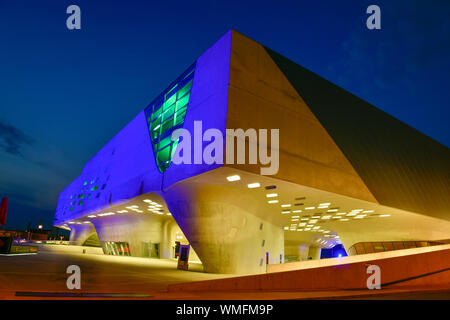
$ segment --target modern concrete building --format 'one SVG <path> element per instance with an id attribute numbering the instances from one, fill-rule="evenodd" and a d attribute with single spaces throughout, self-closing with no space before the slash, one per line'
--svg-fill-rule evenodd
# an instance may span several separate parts
<path id="1" fill-rule="evenodd" d="M 321 250 L 342 243 L 349 254 L 398 249 L 415 246 L 423 246 L 450 239 L 450 153 L 448 148 L 328 81 L 235 31 L 229 31 L 200 57 L 175 81 L 102 148 L 85 166 L 81 174 L 60 194 L 54 225 L 71 229 L 71 241 L 81 244 L 98 236 L 105 253 L 166 258 L 174 257 L 176 242 L 189 243 L 195 251 L 190 257 L 201 260 L 207 272 L 243 274 L 265 272 L 267 263 L 275 264 L 289 260 L 319 259 Z M 201 120 L 202 130 L 217 129 L 225 138 L 227 129 L 279 129 L 279 145 L 268 143 L 279 155 L 279 170 L 270 175 L 261 175 L 262 163 L 205 163 L 194 154 L 193 164 L 170 163 L 180 141 L 172 141 L 171 136 L 175 129 L 184 128 L 193 135 L 193 147 L 207 147 L 210 142 L 196 139 L 196 122 Z M 225 151 L 230 142 L 224 138 Z"/>

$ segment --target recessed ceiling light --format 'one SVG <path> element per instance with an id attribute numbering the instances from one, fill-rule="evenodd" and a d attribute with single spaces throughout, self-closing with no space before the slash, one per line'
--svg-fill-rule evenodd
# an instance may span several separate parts
<path id="1" fill-rule="evenodd" d="M 95 215 L 88 215 L 89 218 L 95 218 L 97 216 Z"/>
<path id="2" fill-rule="evenodd" d="M 331 218 L 331 215 L 325 215 L 327 216 L 322 216 L 321 219 L 327 220 Z"/>
<path id="3" fill-rule="evenodd" d="M 339 210 L 337 209 L 331 209 L 327 210 L 327 212 L 336 212 Z"/>
<path id="4" fill-rule="evenodd" d="M 316 208 L 321 209 L 328 208 L 328 206 L 319 206 Z"/>
<path id="5" fill-rule="evenodd" d="M 281 207 L 291 207 L 291 204 L 282 204 Z"/>
<path id="6" fill-rule="evenodd" d="M 306 223 L 299 223 L 299 226 L 303 227 L 306 226 Z"/>
<path id="7" fill-rule="evenodd" d="M 326 230 L 322 233 L 330 233 L 330 231 L 328 230 Z"/>
<path id="8" fill-rule="evenodd" d="M 266 194 L 266 197 L 269 198 L 273 197 L 277 197 L 279 195 L 276 193 L 269 193 L 271 194 Z"/>
<path id="9" fill-rule="evenodd" d="M 248 188 L 252 188 L 250 189 L 254 188 L 258 188 L 260 187 L 260 183 L 255 182 L 257 183 L 252 183 L 248 184 Z"/>
<path id="10" fill-rule="evenodd" d="M 349 219 L 343 218 L 345 219 L 340 219 L 340 221 L 349 221 Z"/>
<path id="11" fill-rule="evenodd" d="M 318 204 L 321 206 L 328 206 L 332 203 L 320 203 L 322 204 Z"/>
<path id="12" fill-rule="evenodd" d="M 315 209 L 315 207 L 305 207 L 305 210 L 311 210 Z"/>
<path id="13" fill-rule="evenodd" d="M 336 215 L 346 215 L 346 212 L 339 212 L 341 213 L 336 213 Z"/>
<path id="14" fill-rule="evenodd" d="M 284 230 L 288 230 L 290 228 L 288 227 L 284 227 Z"/>
<path id="15" fill-rule="evenodd" d="M 310 223 L 314 224 L 315 223 L 319 220 L 316 219 L 310 219 L 309 222 Z"/>
<path id="16" fill-rule="evenodd" d="M 299 218 L 299 216 L 292 216 L 292 218 Z"/>
<path id="17" fill-rule="evenodd" d="M 301 232 L 302 231 L 304 230 L 302 229 L 297 229 L 297 231 Z"/>
<path id="18" fill-rule="evenodd" d="M 348 216 L 355 216 L 358 214 L 355 212 L 350 212 L 350 213 L 346 215 Z"/>
<path id="19" fill-rule="evenodd" d="M 298 213 L 302 212 L 302 210 L 293 210 L 294 213 Z"/>
<path id="20" fill-rule="evenodd" d="M 312 230 L 310 229 L 312 228 L 306 228 L 303 230 L 308 231 Z"/>
<path id="21" fill-rule="evenodd" d="M 383 214 L 378 217 L 388 217 L 391 215 L 389 214 Z"/>
<path id="22" fill-rule="evenodd" d="M 143 199 L 143 202 L 150 203 L 153 201 L 149 199 L 145 199 L 144 201 Z"/>
<path id="23" fill-rule="evenodd" d="M 300 219 L 291 219 L 291 221 L 298 221 Z"/>
<path id="24" fill-rule="evenodd" d="M 311 224 L 306 226 L 309 228 L 314 226 Z"/>
<path id="25" fill-rule="evenodd" d="M 290 211 L 289 210 L 285 210 L 280 212 L 283 214 L 290 213 Z"/>
<path id="26" fill-rule="evenodd" d="M 268 203 L 270 204 L 277 203 L 280 201 L 276 200 L 269 200 Z"/>
<path id="27" fill-rule="evenodd" d="M 366 210 L 361 212 L 365 213 L 372 213 L 375 211 L 373 210 Z"/>
<path id="28" fill-rule="evenodd" d="M 322 216 L 318 215 L 314 215 L 316 216 L 312 216 L 312 218 L 317 219 L 318 219 Z"/>
<path id="29" fill-rule="evenodd" d="M 231 175 L 233 176 L 228 176 L 226 179 L 230 182 L 236 181 L 240 180 L 240 176 L 238 175 Z"/>
<path id="30" fill-rule="evenodd" d="M 332 219 L 340 219 L 340 216 L 333 216 Z"/>
<path id="31" fill-rule="evenodd" d="M 316 230 L 321 228 L 318 226 L 314 227 L 311 229 Z"/>

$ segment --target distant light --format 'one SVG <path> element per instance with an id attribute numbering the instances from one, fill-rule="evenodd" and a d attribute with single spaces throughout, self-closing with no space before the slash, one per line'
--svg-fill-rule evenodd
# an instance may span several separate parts
<path id="1" fill-rule="evenodd" d="M 253 188 L 258 188 L 260 187 L 260 183 L 259 183 L 255 182 L 257 183 L 252 183 L 248 184 L 248 188 L 252 189 Z"/>
<path id="2" fill-rule="evenodd" d="M 341 258 L 342 256 L 342 254 L 340 252 L 338 255 L 338 258 Z"/>
<path id="3" fill-rule="evenodd" d="M 232 176 L 228 176 L 226 179 L 230 182 L 236 181 L 240 180 L 240 176 L 238 175 L 234 175 Z"/>
<path id="4" fill-rule="evenodd" d="M 167 215 L 171 216 L 172 214 L 170 212 L 165 215 Z"/>
<path id="5" fill-rule="evenodd" d="M 266 194 L 266 197 L 269 198 L 273 197 L 277 197 L 279 195 L 276 193 L 269 193 L 271 194 Z"/>
<path id="6" fill-rule="evenodd" d="M 44 226 L 40 225 L 39 224 L 38 229 L 42 229 L 43 227 Z"/>

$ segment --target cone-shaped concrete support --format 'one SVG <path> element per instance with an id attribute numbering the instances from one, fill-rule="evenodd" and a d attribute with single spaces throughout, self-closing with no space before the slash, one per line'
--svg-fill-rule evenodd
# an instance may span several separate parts
<path id="1" fill-rule="evenodd" d="M 251 194 L 236 188 L 212 185 L 206 186 L 191 180 L 178 183 L 172 187 L 163 195 L 168 207 L 181 229 L 201 260 L 207 272 L 218 273 L 235 273 L 244 274 L 266 272 L 266 262 L 273 263 L 279 263 L 283 259 L 284 249 L 284 236 L 282 227 L 268 220 L 270 212 L 266 213 L 262 202 L 257 202 Z"/>
<path id="2" fill-rule="evenodd" d="M 69 240 L 71 245 L 82 245 L 92 234 L 96 232 L 94 227 L 93 224 L 82 224 L 80 225 L 71 225 L 70 227 L 71 231 L 70 234 L 70 238 Z"/>

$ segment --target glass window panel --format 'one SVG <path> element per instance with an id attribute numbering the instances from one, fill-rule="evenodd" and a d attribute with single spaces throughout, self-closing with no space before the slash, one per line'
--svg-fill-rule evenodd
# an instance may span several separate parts
<path id="1" fill-rule="evenodd" d="M 192 87 L 192 80 L 190 80 L 184 87 L 179 90 L 177 94 L 178 98 L 178 99 L 182 97 L 188 93 L 189 93 Z"/>
<path id="2" fill-rule="evenodd" d="M 187 107 L 189 103 L 190 93 L 193 84 L 194 68 L 194 64 L 184 73 L 166 90 L 157 97 L 151 105 L 145 110 L 150 132 L 151 141 L 154 149 L 155 157 L 159 169 L 162 173 L 168 168 L 177 146 L 177 142 L 171 141 L 171 133 L 176 129 L 182 126 L 184 122 Z"/>
<path id="3" fill-rule="evenodd" d="M 188 94 L 178 100 L 176 103 L 176 107 L 177 111 L 182 109 L 183 108 L 188 104 L 190 96 L 190 94 Z"/>

